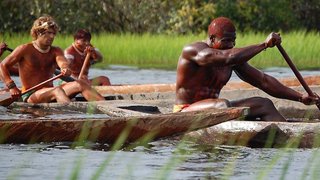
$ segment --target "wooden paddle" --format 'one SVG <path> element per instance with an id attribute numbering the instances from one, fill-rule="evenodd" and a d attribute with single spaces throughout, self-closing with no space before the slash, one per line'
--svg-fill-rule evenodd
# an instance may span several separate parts
<path id="1" fill-rule="evenodd" d="M 282 44 L 277 44 L 279 45 L 276 45 L 278 49 L 286 61 L 287 63 L 290 67 L 301 84 L 306 91 L 309 95 L 309 96 L 318 97 L 319 97 L 318 95 L 311 90 L 305 81 L 300 73 L 295 66 L 286 52 L 281 45 Z M 316 105 L 320 111 L 320 102 L 317 102 Z"/>
<path id="2" fill-rule="evenodd" d="M 12 49 L 8 47 L 6 47 L 5 50 L 7 50 L 11 52 L 13 52 L 13 49 Z"/>
<path id="3" fill-rule="evenodd" d="M 66 82 L 71 82 L 75 81 L 75 79 L 69 76 L 64 76 L 60 78 L 62 80 Z M 58 75 L 62 72 L 58 69 L 56 69 L 54 73 L 56 75 Z"/>
<path id="4" fill-rule="evenodd" d="M 88 67 L 91 55 L 91 54 L 89 51 L 86 56 L 83 64 L 79 75 L 78 78 L 79 79 L 81 79 L 83 75 L 86 68 Z"/>
<path id="5" fill-rule="evenodd" d="M 9 92 L 5 92 L 1 94 L 0 95 L 0 105 L 3 106 L 8 106 L 13 103 L 16 99 L 12 98 L 11 93 Z M 62 72 L 61 74 L 58 75 L 47 80 L 40 83 L 39 84 L 32 87 L 27 90 L 20 95 L 23 95 L 32 91 L 42 86 L 47 83 L 59 78 L 63 76 Z"/>

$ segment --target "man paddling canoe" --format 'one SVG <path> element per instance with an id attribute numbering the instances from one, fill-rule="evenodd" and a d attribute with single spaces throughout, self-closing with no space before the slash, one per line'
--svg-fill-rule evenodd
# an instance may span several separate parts
<path id="1" fill-rule="evenodd" d="M 96 77 L 92 79 L 88 79 L 88 76 L 90 65 L 97 62 L 101 62 L 103 58 L 101 54 L 98 49 L 94 48 L 90 42 L 91 40 L 91 34 L 88 30 L 84 29 L 78 29 L 74 35 L 74 41 L 71 46 L 64 50 L 65 56 L 69 61 L 70 63 L 70 69 L 72 73 L 71 75 L 74 79 L 78 79 L 79 76 L 83 66 L 85 68 L 84 72 L 81 78 L 91 83 L 89 84 L 102 86 L 111 85 L 109 78 L 105 76 L 102 76 Z M 88 52 L 90 52 L 89 62 L 85 67 L 82 65 L 84 65 L 86 56 L 87 56 Z"/>
<path id="2" fill-rule="evenodd" d="M 220 92 L 223 87 L 229 80 L 233 71 L 244 81 L 258 88 L 275 97 L 301 102 L 307 105 L 313 104 L 319 99 L 312 96 L 304 95 L 285 86 L 274 78 L 251 66 L 247 62 L 254 56 L 266 49 L 281 43 L 281 38 L 279 34 L 275 33 L 271 33 L 263 43 L 253 45 L 241 48 L 234 48 L 236 37 L 236 30 L 231 20 L 225 17 L 218 17 L 212 21 L 208 28 L 208 39 L 203 42 L 195 42 L 184 47 L 179 59 L 177 67 L 176 96 L 174 112 L 191 111 L 215 107 L 215 108 L 232 107 L 250 107 L 250 112 L 246 118 L 251 119 L 270 121 L 285 121 L 285 119 L 276 109 L 270 99 L 259 97 L 255 97 L 231 101 L 223 99 L 218 99 Z"/>
<path id="3" fill-rule="evenodd" d="M 65 58 L 62 50 L 58 47 L 51 46 L 58 30 L 58 26 L 52 17 L 48 16 L 44 16 L 39 18 L 35 21 L 31 30 L 31 36 L 34 38 L 32 42 L 18 46 L 15 50 L 0 63 L 0 73 L 4 82 L 9 90 L 13 98 L 19 98 L 22 92 L 52 77 L 57 66 L 61 69 L 62 74 L 66 76 L 70 75 L 69 65 L 67 60 Z M 85 82 L 81 80 L 77 80 L 77 81 L 66 83 L 60 86 L 54 87 L 52 81 L 47 83 L 43 86 L 29 93 L 24 94 L 22 98 L 25 102 L 34 103 L 41 103 L 55 101 L 63 103 L 69 103 L 71 98 L 81 92 L 86 100 L 105 100 L 102 96 L 93 89 Z M 10 76 L 9 69 L 16 64 L 18 64 L 20 78 L 22 86 L 22 90 L 20 91 Z"/>

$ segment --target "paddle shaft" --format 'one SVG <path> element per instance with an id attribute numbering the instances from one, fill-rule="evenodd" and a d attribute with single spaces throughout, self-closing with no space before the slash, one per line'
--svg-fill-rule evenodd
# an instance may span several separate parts
<path id="1" fill-rule="evenodd" d="M 78 78 L 79 79 L 81 79 L 83 75 L 85 70 L 87 67 L 88 66 L 91 55 L 91 54 L 89 51 L 86 56 L 83 64 L 79 75 Z"/>
<path id="2" fill-rule="evenodd" d="M 310 96 L 318 96 L 317 94 L 312 91 L 305 81 L 300 73 L 297 69 L 288 55 L 281 45 L 282 44 L 278 44 L 277 47 L 280 52 L 286 61 L 289 66 L 292 70 L 299 81 L 303 87 L 309 95 Z M 320 103 L 316 103 L 317 106 L 320 111 Z"/>
<path id="3" fill-rule="evenodd" d="M 64 76 L 59 79 L 61 79 L 66 82 L 71 82 L 75 81 L 75 79 L 69 76 Z M 54 73 L 56 75 L 58 75 L 62 72 L 58 69 L 56 69 Z"/>
<path id="4" fill-rule="evenodd" d="M 7 50 L 11 52 L 14 50 L 8 47 L 6 47 L 5 50 Z"/>
<path id="5" fill-rule="evenodd" d="M 31 91 L 32 91 L 42 86 L 47 83 L 55 80 L 63 76 L 63 75 L 61 72 L 60 74 L 51 78 L 36 85 L 28 89 L 20 95 L 23 95 L 30 92 Z"/>
<path id="6" fill-rule="evenodd" d="M 9 92 L 5 92 L 7 93 L 1 94 L 0 99 L 0 105 L 3 106 L 8 106 L 13 103 L 16 99 L 12 98 L 11 93 Z M 41 84 L 36 85 L 31 88 L 27 89 L 26 91 L 21 94 L 22 95 L 23 95 L 30 92 L 31 91 L 35 90 L 35 89 L 40 87 L 49 82 L 61 77 L 62 76 L 64 75 L 62 73 L 45 81 L 40 83 Z"/>

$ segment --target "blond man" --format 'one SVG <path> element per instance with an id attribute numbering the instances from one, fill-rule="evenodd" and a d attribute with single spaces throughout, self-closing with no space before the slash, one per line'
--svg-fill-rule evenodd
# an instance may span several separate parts
<path id="1" fill-rule="evenodd" d="M 22 92 L 52 77 L 56 68 L 59 67 L 63 75 L 68 76 L 71 74 L 68 62 L 64 56 L 63 51 L 58 47 L 52 46 L 52 44 L 59 28 L 57 24 L 51 16 L 43 16 L 35 20 L 31 29 L 32 42 L 20 45 L 8 56 L 0 63 L 0 73 L 2 76 L 3 80 L 10 92 L 13 98 L 19 98 Z M 67 83 L 54 87 L 53 82 L 49 82 L 43 86 L 29 93 L 24 94 L 22 98 L 24 102 L 33 103 L 43 103 L 55 101 L 62 103 L 69 103 L 71 98 L 75 96 L 80 92 L 86 100 L 92 100 L 96 101 L 105 99 L 102 96 L 89 86 L 86 82 L 79 80 L 76 81 Z M 17 87 L 15 83 L 10 76 L 9 69 L 16 64 L 18 64 L 20 78 L 22 86 L 21 92 Z"/>

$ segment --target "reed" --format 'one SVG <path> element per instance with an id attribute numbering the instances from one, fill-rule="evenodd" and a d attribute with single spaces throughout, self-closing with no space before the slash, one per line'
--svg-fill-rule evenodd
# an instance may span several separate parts
<path id="1" fill-rule="evenodd" d="M 140 35 L 136 34 L 111 34 L 104 33 L 100 34 L 94 34 L 92 40 L 92 44 L 100 50 L 104 56 L 104 61 L 95 65 L 96 68 L 108 68 L 108 65 L 112 64 L 116 64 L 132 66 L 136 66 L 142 68 L 157 68 L 174 70 L 175 69 L 181 52 L 184 46 L 190 43 L 203 40 L 206 38 L 206 34 L 190 35 L 179 35 L 175 36 L 171 35 L 158 35 L 144 34 Z M 298 69 L 319 69 L 320 65 L 320 52 L 317 47 L 320 47 L 320 41 L 315 40 L 319 37 L 319 32 L 311 32 L 307 33 L 303 31 L 295 31 L 297 32 L 285 33 L 281 33 L 283 42 L 282 45 L 294 62 Z M 269 48 L 252 59 L 249 63 L 254 66 L 260 69 L 271 67 L 288 67 L 288 66 L 276 48 Z M 246 33 L 237 33 L 236 47 L 242 47 L 263 42 L 266 38 L 268 34 L 266 33 L 257 33 L 250 32 Z M 5 34 L 0 37 L 0 41 L 4 41 L 12 48 L 14 48 L 20 44 L 31 41 L 30 35 L 26 34 L 17 34 L 11 35 Z M 58 34 L 53 44 L 64 49 L 67 47 L 74 41 L 72 35 Z"/>

